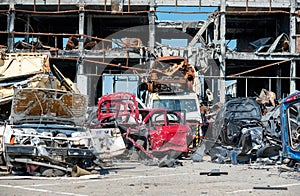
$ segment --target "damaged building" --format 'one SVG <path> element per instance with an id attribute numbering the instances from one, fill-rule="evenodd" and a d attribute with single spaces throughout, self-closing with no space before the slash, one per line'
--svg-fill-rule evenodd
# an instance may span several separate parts
<path id="1" fill-rule="evenodd" d="M 262 141 L 261 109 L 254 99 L 247 97 L 258 97 L 262 89 L 274 93 L 271 105 L 275 106 L 274 100 L 280 100 L 300 89 L 299 75 L 300 51 L 300 2 L 296 0 L 205 0 L 198 1 L 186 0 L 98 0 L 2 0 L 0 6 L 0 26 L 0 84 L 1 122 L 10 121 L 5 126 L 11 129 L 3 132 L 9 164 L 15 167 L 26 164 L 39 164 L 44 167 L 50 162 L 53 169 L 63 170 L 68 173 L 78 166 L 85 168 L 91 167 L 97 162 L 95 156 L 110 157 L 111 153 L 119 155 L 125 151 L 124 135 L 130 141 L 151 157 L 155 153 L 168 150 L 179 144 L 176 155 L 188 152 L 189 143 L 204 136 L 198 128 L 202 125 L 200 103 L 211 106 L 220 103 L 225 105 L 223 118 L 217 119 L 220 126 L 219 131 L 235 128 L 236 133 L 220 132 L 223 144 L 237 146 L 244 142 L 244 154 L 253 146 L 245 143 L 250 135 L 259 145 Z M 151 99 L 151 93 L 165 94 L 156 100 L 166 103 L 170 100 L 175 102 L 173 97 L 169 98 L 166 94 L 186 100 L 186 114 L 178 115 L 174 108 L 168 107 L 173 111 L 156 109 L 163 120 L 158 126 L 168 126 L 179 139 L 172 143 L 175 137 L 169 138 L 170 134 L 156 134 L 157 130 L 150 130 L 152 125 L 150 119 L 157 114 L 150 110 L 138 111 L 138 107 L 131 104 L 115 104 L 107 94 L 121 92 L 120 97 L 126 97 L 124 91 L 133 93 L 145 103 Z M 286 148 L 286 155 L 291 151 L 299 151 L 299 125 L 297 121 L 291 131 L 293 136 L 285 135 L 284 147 L 290 139 L 293 144 L 292 149 Z M 160 20 L 159 14 L 164 12 L 178 14 L 193 14 L 196 20 Z M 119 129 L 121 123 L 117 121 L 117 117 L 129 118 L 127 110 L 132 110 L 136 127 Z M 284 109 L 294 115 L 294 122 L 299 115 L 299 104 L 295 103 L 295 110 L 289 109 L 300 97 L 297 93 L 292 100 L 285 101 Z M 194 12 L 164 11 L 160 9 L 165 7 L 188 7 L 199 8 Z M 93 110 L 99 104 L 98 111 L 93 113 L 96 120 L 92 119 L 89 127 L 84 125 L 88 111 Z M 25 159 L 20 153 L 23 145 L 28 148 L 26 152 L 36 159 Z M 239 134 L 242 128 L 249 130 L 243 139 Z M 64 154 L 57 156 L 57 146 L 64 148 Z M 142 134 L 141 125 L 147 125 L 150 131 Z M 171 147 L 160 148 L 165 141 L 169 142 Z M 80 126 L 74 121 L 77 113 L 80 118 Z M 225 102 L 233 97 L 242 98 L 237 101 Z M 254 108 L 254 113 L 246 114 L 248 108 Z M 28 122 L 36 123 L 35 127 L 27 127 Z M 51 81 L 54 77 L 58 79 L 54 87 Z M 82 143 L 75 141 L 73 135 L 77 135 Z M 117 149 L 110 148 L 115 143 L 120 143 Z M 204 13 L 206 20 L 197 19 Z M 284 122 L 289 122 L 289 117 L 283 116 Z M 184 128 L 178 137 L 178 127 Z M 107 99 L 102 108 L 101 98 Z M 53 131 L 53 126 L 64 132 Z M 206 12 L 206 8 L 213 8 L 214 11 Z M 145 119 L 139 119 L 139 114 L 144 115 Z M 51 88 L 47 94 L 43 88 Z M 168 116 L 177 118 L 173 122 Z M 40 131 L 41 122 L 45 123 Z M 151 143 L 147 143 L 151 134 Z M 248 121 L 241 125 L 241 120 Z M 69 123 L 72 127 L 64 127 Z M 125 111 L 120 111 L 121 105 Z M 101 119 L 102 111 L 105 117 Z M 176 46 L 175 42 L 182 42 Z M 245 103 L 251 105 L 246 108 Z M 93 133 L 87 132 L 85 128 Z"/>
<path id="2" fill-rule="evenodd" d="M 99 97 L 105 93 L 104 86 L 110 85 L 114 89 L 122 79 L 117 77 L 122 74 L 125 81 L 139 82 L 140 78 L 150 67 L 155 58 L 165 56 L 183 56 L 196 68 L 197 74 L 203 81 L 199 88 L 199 94 L 204 98 L 206 89 L 210 89 L 214 96 L 214 102 L 224 102 L 226 97 L 226 81 L 231 80 L 236 81 L 236 90 L 233 96 L 241 97 L 246 96 L 256 96 L 262 88 L 275 92 L 279 100 L 299 88 L 299 69 L 297 69 L 299 62 L 299 36 L 300 26 L 298 12 L 299 2 L 295 0 L 278 0 L 272 1 L 266 0 L 258 2 L 250 0 L 190 1 L 171 0 L 163 1 L 139 1 L 107 0 L 97 1 L 81 0 L 73 1 L 69 0 L 49 1 L 38 0 L 32 1 L 15 1 L 7 0 L 0 3 L 0 20 L 2 25 L 0 31 L 1 35 L 0 40 L 1 50 L 7 53 L 13 52 L 38 51 L 49 52 L 51 65 L 55 64 L 64 75 L 74 81 L 83 94 L 89 95 L 89 106 L 95 105 Z M 198 7 L 200 11 L 192 13 L 196 17 L 204 13 L 205 7 L 214 7 L 216 11 L 209 13 L 207 20 L 183 21 L 162 21 L 156 16 L 162 12 L 159 8 L 167 6 L 177 6 Z M 186 45 L 179 47 L 174 47 L 162 43 L 162 39 L 186 39 Z M 235 42 L 235 48 L 229 48 L 228 44 Z M 105 77 L 110 78 L 108 83 Z"/>

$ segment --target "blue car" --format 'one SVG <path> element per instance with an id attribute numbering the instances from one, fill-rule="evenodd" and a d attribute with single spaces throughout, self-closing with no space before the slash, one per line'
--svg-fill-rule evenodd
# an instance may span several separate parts
<path id="1" fill-rule="evenodd" d="M 280 118 L 282 138 L 283 156 L 283 158 L 288 158 L 294 160 L 292 161 L 300 162 L 300 92 L 295 92 L 297 93 L 292 94 L 284 99 L 281 103 L 280 114 Z"/>

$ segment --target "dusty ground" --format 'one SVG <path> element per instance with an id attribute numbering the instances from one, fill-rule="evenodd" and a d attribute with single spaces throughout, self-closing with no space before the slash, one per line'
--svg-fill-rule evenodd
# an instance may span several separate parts
<path id="1" fill-rule="evenodd" d="M 114 163 L 108 170 L 110 174 L 104 175 L 96 175 L 82 176 L 77 178 L 67 177 L 55 177 L 51 178 L 41 177 L 11 176 L 0 175 L 0 195 L 28 195 L 32 196 L 37 195 L 69 195 L 73 196 L 94 195 L 222 195 L 299 195 L 300 189 L 300 173 L 288 172 L 279 173 L 278 166 L 266 166 L 259 169 L 251 169 L 249 165 L 242 165 L 220 164 L 211 163 L 207 157 L 203 162 L 193 162 L 189 160 L 182 160 L 182 166 L 179 165 L 173 168 L 160 168 L 156 166 L 148 166 L 132 161 Z M 221 172 L 228 172 L 228 175 L 214 176 L 200 175 L 200 172 L 208 172 L 214 169 L 220 169 Z M 287 189 L 288 190 L 274 190 L 254 189 L 254 187 L 260 187 L 264 188 L 268 186 Z"/>

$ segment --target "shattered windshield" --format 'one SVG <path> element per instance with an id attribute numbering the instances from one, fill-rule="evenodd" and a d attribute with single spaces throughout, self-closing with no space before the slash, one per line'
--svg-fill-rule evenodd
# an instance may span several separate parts
<path id="1" fill-rule="evenodd" d="M 161 100 L 154 100 L 153 103 L 153 108 L 162 108 L 169 109 L 174 111 L 175 110 L 186 110 L 186 112 L 197 112 L 197 108 L 196 101 L 193 99 L 180 99 L 182 100 L 175 99 L 165 100 L 159 99 Z"/>
<path id="2" fill-rule="evenodd" d="M 288 126 L 290 134 L 289 134 L 291 146 L 293 149 L 299 151 L 300 149 L 300 111 L 300 102 L 293 104 L 289 107 L 287 111 L 288 121 Z"/>

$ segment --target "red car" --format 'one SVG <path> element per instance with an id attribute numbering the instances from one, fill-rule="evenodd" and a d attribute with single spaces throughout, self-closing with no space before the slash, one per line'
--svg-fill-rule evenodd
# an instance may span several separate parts
<path id="1" fill-rule="evenodd" d="M 185 120 L 184 116 L 180 112 L 163 109 L 147 109 L 139 110 L 139 114 L 143 121 L 136 126 L 128 128 L 126 138 L 129 140 L 137 147 L 151 158 L 156 157 L 162 157 L 167 154 L 172 156 L 172 158 L 176 158 L 183 153 L 188 151 L 188 145 L 192 142 L 193 138 L 192 131 L 189 126 L 185 124 Z"/>
<path id="2" fill-rule="evenodd" d="M 181 154 L 188 151 L 188 147 L 193 139 L 192 131 L 185 121 L 185 112 L 179 112 L 161 108 L 151 109 L 139 109 L 137 100 L 134 94 L 124 92 L 120 92 L 103 96 L 99 99 L 97 116 L 101 126 L 103 127 L 117 126 L 123 135 L 127 148 L 131 148 L 133 145 L 152 158 L 155 157 L 160 157 L 167 154 L 172 155 L 173 158 L 177 158 Z"/>

